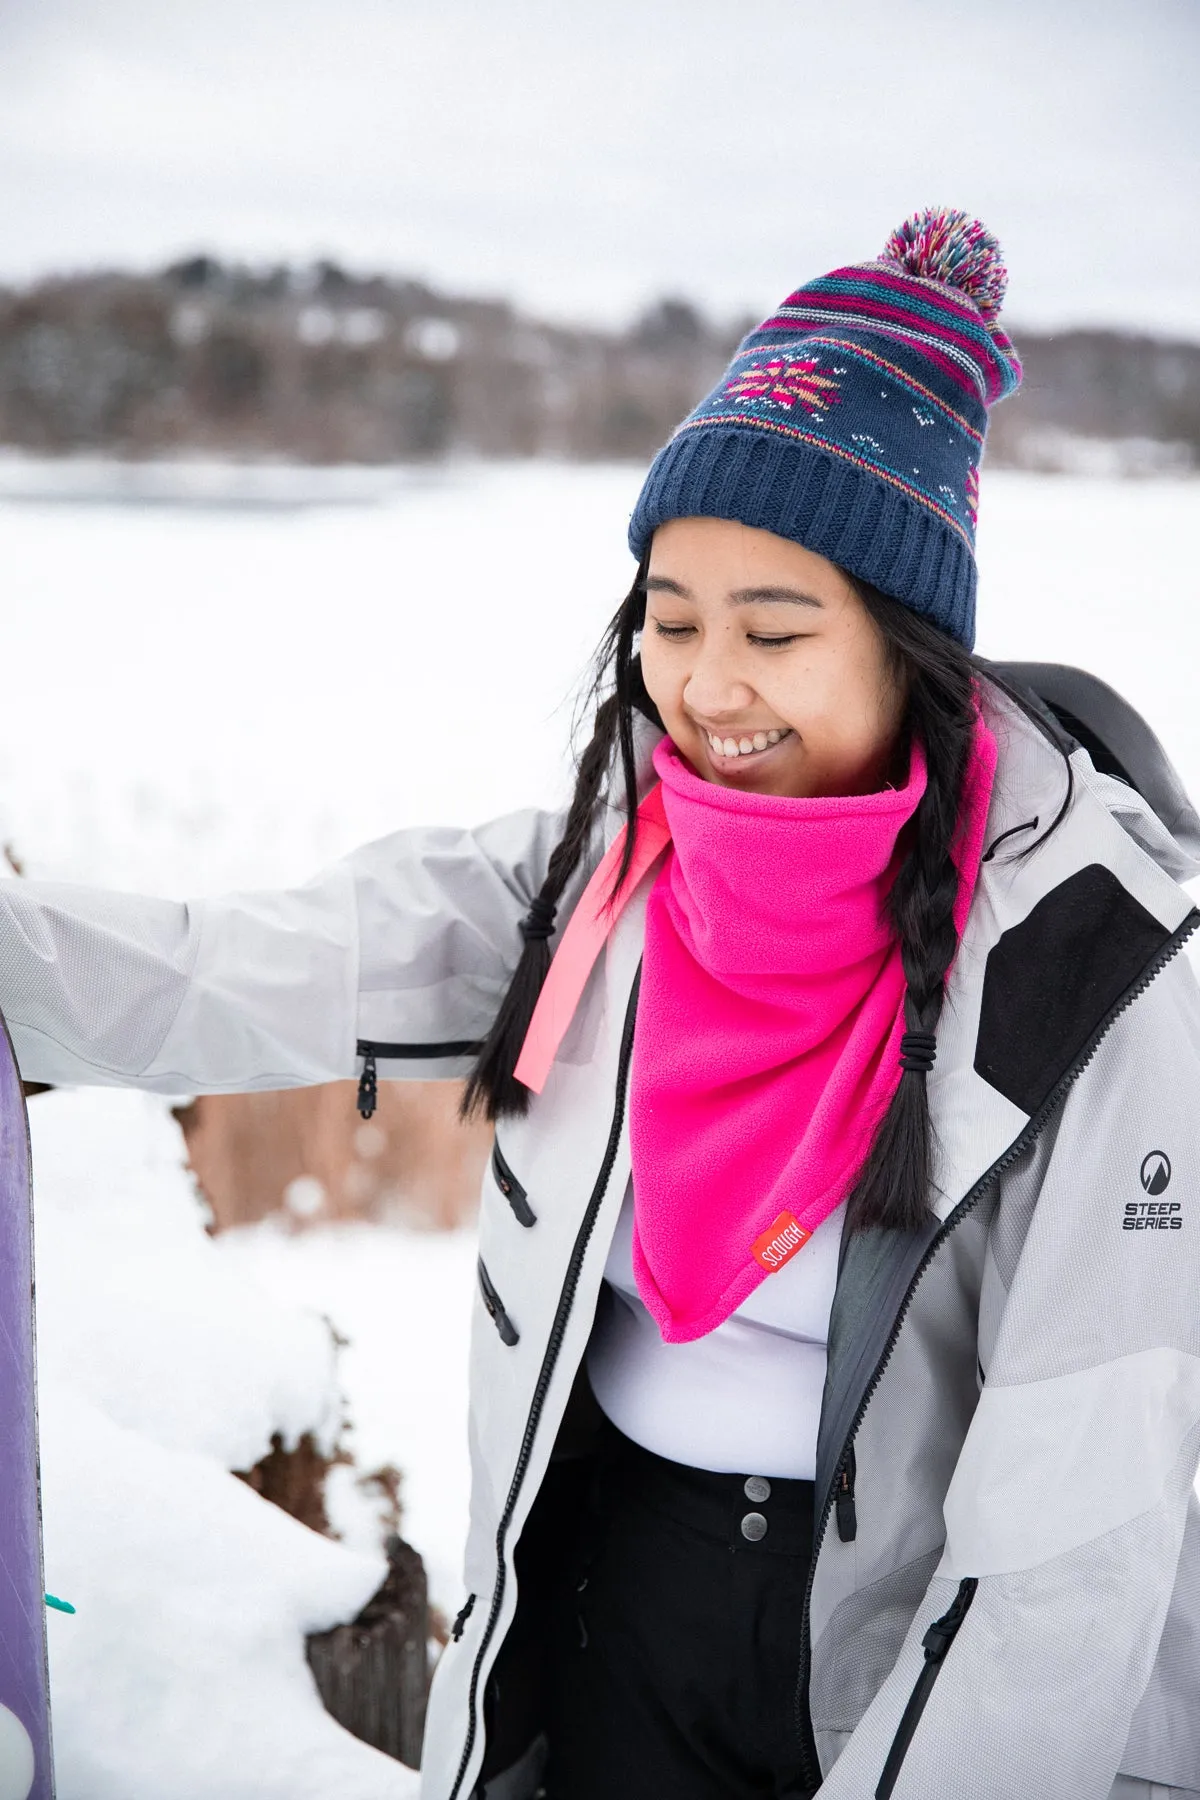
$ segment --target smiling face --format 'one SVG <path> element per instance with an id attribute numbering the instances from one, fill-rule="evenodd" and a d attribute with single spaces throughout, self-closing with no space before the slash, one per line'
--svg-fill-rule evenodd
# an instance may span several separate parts
<path id="1" fill-rule="evenodd" d="M 906 696 L 892 669 L 882 635 L 843 572 L 830 561 L 770 532 L 718 519 L 686 518 L 665 522 L 654 534 L 646 583 L 647 607 L 640 652 L 644 682 L 674 744 L 699 776 L 720 785 L 769 795 L 806 797 L 862 794 L 906 776 L 893 768 Z"/>

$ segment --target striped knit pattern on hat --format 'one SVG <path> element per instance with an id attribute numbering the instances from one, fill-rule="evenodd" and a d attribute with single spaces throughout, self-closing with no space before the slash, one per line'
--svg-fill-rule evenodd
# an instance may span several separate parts
<path id="1" fill-rule="evenodd" d="M 804 285 L 742 342 L 720 382 L 680 426 L 652 463 L 631 519 L 629 545 L 640 559 L 657 526 L 674 517 L 708 516 L 738 521 L 792 539 L 926 616 L 969 648 L 974 643 L 976 582 L 975 539 L 980 465 L 990 405 L 1017 390 L 1022 370 L 1013 345 L 996 321 L 1008 277 L 995 238 L 963 212 L 930 210 L 913 216 L 893 234 L 877 260 L 836 270 Z"/>

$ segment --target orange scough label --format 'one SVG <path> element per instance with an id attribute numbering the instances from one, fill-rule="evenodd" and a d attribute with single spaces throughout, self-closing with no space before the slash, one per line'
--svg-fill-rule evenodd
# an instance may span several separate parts
<path id="1" fill-rule="evenodd" d="M 761 1265 L 769 1271 L 777 1270 L 808 1242 L 812 1233 L 801 1226 L 792 1213 L 784 1210 L 751 1245 L 752 1253 Z"/>

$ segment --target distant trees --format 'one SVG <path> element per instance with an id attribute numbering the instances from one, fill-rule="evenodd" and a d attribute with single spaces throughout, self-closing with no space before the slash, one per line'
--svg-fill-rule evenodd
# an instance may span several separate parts
<path id="1" fill-rule="evenodd" d="M 1078 329 L 1049 335 L 1016 334 L 1025 369 L 1025 381 L 1016 400 L 995 410 L 988 456 L 1025 467 L 1088 466 L 1088 445 L 1109 442 L 1121 448 L 1114 464 L 1128 472 L 1152 472 L 1157 468 L 1200 469 L 1200 344 L 1166 341 L 1140 334 Z"/>
<path id="2" fill-rule="evenodd" d="M 179 453 L 365 463 L 436 459 L 451 454 L 641 459 L 650 455 L 715 380 L 751 319 L 717 325 L 681 296 L 662 297 L 624 332 L 555 325 L 519 314 L 505 301 L 447 296 L 415 281 L 353 275 L 328 260 L 305 268 L 249 269 L 199 254 L 146 277 L 113 272 L 44 281 L 23 291 L 0 291 L 0 444 L 45 454 L 90 451 L 137 458 Z M 1099 330 L 1017 334 L 1027 369 L 1023 394 L 996 412 L 989 454 L 994 461 L 1029 467 L 1073 467 L 1099 444 L 1115 444 L 1119 467 L 1200 467 L 1200 346 Z"/>

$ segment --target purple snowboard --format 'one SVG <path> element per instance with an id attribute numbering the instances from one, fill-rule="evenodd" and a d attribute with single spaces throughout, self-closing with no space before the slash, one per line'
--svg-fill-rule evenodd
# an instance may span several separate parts
<path id="1" fill-rule="evenodd" d="M 51 1751 L 44 1594 L 41 1545 L 32 1252 L 32 1220 L 28 1123 L 18 1071 L 7 1030 L 0 1019 L 0 1796 L 7 1800 L 53 1800 L 54 1786 Z"/>

